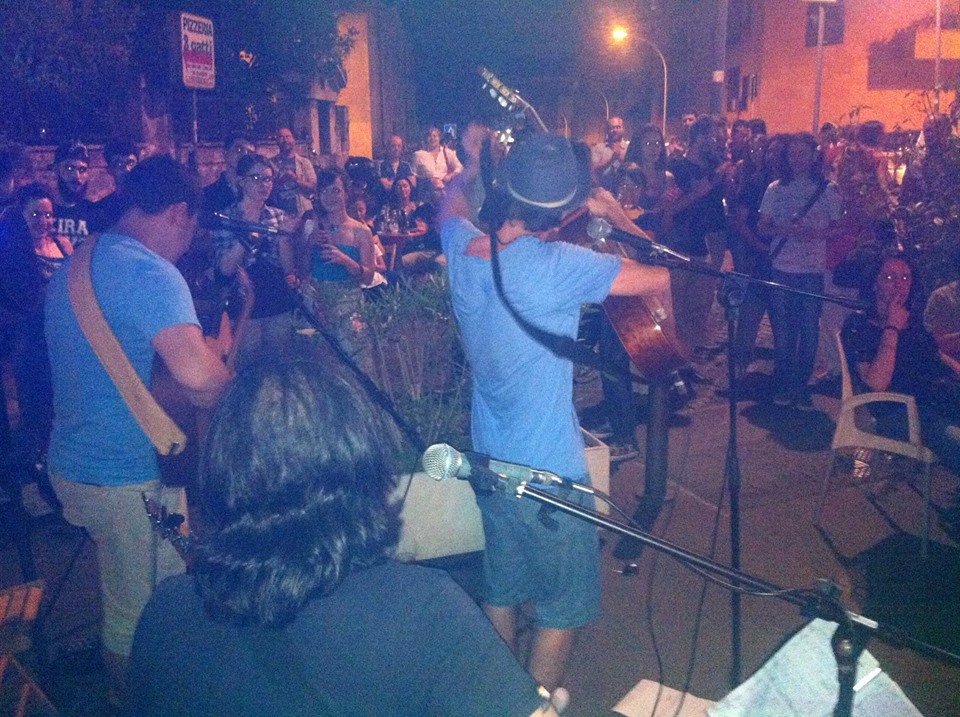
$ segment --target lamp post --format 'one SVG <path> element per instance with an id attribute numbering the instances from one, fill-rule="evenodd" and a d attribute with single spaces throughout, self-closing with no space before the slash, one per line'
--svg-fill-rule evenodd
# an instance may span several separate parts
<path id="1" fill-rule="evenodd" d="M 942 0 L 936 0 L 935 7 L 935 54 L 934 77 L 934 109 L 936 113 L 940 113 L 941 95 L 942 90 L 941 79 L 942 43 Z"/>
<path id="2" fill-rule="evenodd" d="M 667 133 L 668 82 L 668 69 L 665 57 L 659 48 L 654 42 L 647 38 L 639 35 L 637 39 L 651 48 L 659 58 L 662 64 L 663 74 L 663 91 L 662 114 L 662 130 L 665 137 Z M 621 26 L 615 26 L 611 32 L 611 37 L 615 43 L 622 43 L 628 39 L 629 33 L 625 27 Z"/>
<path id="3" fill-rule="evenodd" d="M 835 5 L 838 0 L 803 0 L 808 4 L 816 5 L 818 13 L 817 40 L 817 62 L 814 99 L 812 132 L 814 136 L 818 136 L 820 125 L 820 119 L 822 88 L 824 57 L 825 27 L 825 4 Z"/>

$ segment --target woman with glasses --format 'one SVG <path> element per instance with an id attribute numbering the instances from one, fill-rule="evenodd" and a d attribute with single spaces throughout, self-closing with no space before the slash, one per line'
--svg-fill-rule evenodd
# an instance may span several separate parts
<path id="1" fill-rule="evenodd" d="M 217 230 L 213 236 L 216 265 L 222 276 L 233 277 L 242 267 L 249 277 L 255 298 L 249 320 L 241 334 L 237 357 L 238 367 L 245 365 L 264 355 L 284 354 L 289 348 L 294 331 L 292 311 L 299 303 L 296 291 L 299 282 L 296 272 L 295 252 L 292 237 L 298 228 L 298 220 L 279 209 L 265 205 L 273 189 L 274 171 L 269 159 L 259 154 L 245 154 L 237 164 L 237 184 L 239 191 L 239 201 L 221 212 L 227 217 L 240 223 L 265 227 L 263 232 L 234 229 Z M 266 228 L 274 228 L 286 233 L 269 233 Z"/>
<path id="2" fill-rule="evenodd" d="M 861 391 L 905 393 L 916 398 L 924 441 L 951 471 L 960 475 L 960 364 L 941 354 L 933 337 L 923 326 L 922 300 L 918 285 L 914 283 L 913 267 L 904 254 L 889 250 L 884 256 L 869 283 L 864 285 L 862 298 L 870 305 L 869 312 L 850 315 L 844 325 L 841 336 L 855 387 Z M 880 434 L 899 440 L 908 440 L 905 417 L 898 405 L 888 403 L 871 406 Z"/>
<path id="3" fill-rule="evenodd" d="M 0 219 L 0 324 L 13 345 L 13 364 L 20 418 L 20 424 L 15 445 L 15 465 L 36 480 L 47 503 L 56 508 L 59 504 L 47 480 L 43 464 L 53 419 L 50 365 L 43 329 L 43 308 L 48 280 L 73 250 L 70 240 L 54 233 L 55 220 L 52 193 L 40 183 L 31 183 L 19 189 L 15 195 L 15 204 Z"/>

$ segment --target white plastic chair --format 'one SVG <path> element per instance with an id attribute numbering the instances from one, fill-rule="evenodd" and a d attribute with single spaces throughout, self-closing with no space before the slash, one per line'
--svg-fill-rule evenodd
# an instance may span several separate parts
<path id="1" fill-rule="evenodd" d="M 890 392 L 871 392 L 854 395 L 850 370 L 840 334 L 836 333 L 836 337 L 842 372 L 842 390 L 841 405 L 831 449 L 832 455 L 813 520 L 814 524 L 819 526 L 837 456 L 837 450 L 843 448 L 865 448 L 904 456 L 922 464 L 922 488 L 924 504 L 924 514 L 921 535 L 921 556 L 927 558 L 929 537 L 931 504 L 931 465 L 934 460 L 934 453 L 922 444 L 919 416 L 914 396 Z M 895 440 L 863 430 L 856 424 L 856 408 L 882 402 L 900 403 L 905 406 L 908 425 L 908 441 Z"/>

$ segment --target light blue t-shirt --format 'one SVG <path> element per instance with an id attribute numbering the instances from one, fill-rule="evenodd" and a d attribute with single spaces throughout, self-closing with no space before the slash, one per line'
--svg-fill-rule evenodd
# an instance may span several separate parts
<path id="1" fill-rule="evenodd" d="M 559 358 L 527 334 L 509 313 L 495 288 L 490 260 L 465 255 L 467 244 L 482 232 L 461 217 L 446 221 L 440 232 L 449 271 L 453 305 L 473 373 L 472 432 L 473 449 L 501 460 L 519 463 L 577 480 L 587 477 L 584 446 L 573 402 L 573 364 L 569 359 Z M 545 243 L 532 236 L 520 237 L 499 253 L 506 296 L 522 317 L 537 327 L 559 335 L 576 338 L 581 304 L 601 302 L 608 294 L 622 264 L 617 256 L 601 254 L 561 242 Z"/>
<path id="2" fill-rule="evenodd" d="M 82 333 L 70 303 L 67 282 L 69 262 L 53 276 L 47 292 L 45 329 L 52 367 L 55 416 L 48 461 L 51 471 L 68 480 L 99 485 L 123 485 L 155 479 L 158 473 L 154 449 Z M 140 377 L 149 385 L 155 352 L 150 340 L 162 329 L 179 324 L 199 325 L 187 284 L 174 266 L 130 237 L 107 233 L 101 236 L 94 252 L 92 270 L 94 290 L 107 321 Z"/>

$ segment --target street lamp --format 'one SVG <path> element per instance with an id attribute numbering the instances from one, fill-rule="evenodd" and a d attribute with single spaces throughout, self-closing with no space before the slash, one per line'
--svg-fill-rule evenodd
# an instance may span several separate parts
<path id="1" fill-rule="evenodd" d="M 649 46 L 657 55 L 662 63 L 663 73 L 663 92 L 662 115 L 662 130 L 666 138 L 667 132 L 667 115 L 668 93 L 668 71 L 666 59 L 661 51 L 656 44 L 647 38 L 642 36 L 638 36 L 637 40 Z M 625 42 L 629 36 L 628 30 L 623 26 L 618 25 L 613 28 L 611 32 L 611 36 L 614 42 L 618 44 Z"/>
<path id="2" fill-rule="evenodd" d="M 813 126 L 812 131 L 814 136 L 818 136 L 820 125 L 820 119 L 823 73 L 824 65 L 825 21 L 825 5 L 836 5 L 837 0 L 804 0 L 805 3 L 817 6 L 818 21 L 817 32 L 817 62 L 813 114 Z"/>

